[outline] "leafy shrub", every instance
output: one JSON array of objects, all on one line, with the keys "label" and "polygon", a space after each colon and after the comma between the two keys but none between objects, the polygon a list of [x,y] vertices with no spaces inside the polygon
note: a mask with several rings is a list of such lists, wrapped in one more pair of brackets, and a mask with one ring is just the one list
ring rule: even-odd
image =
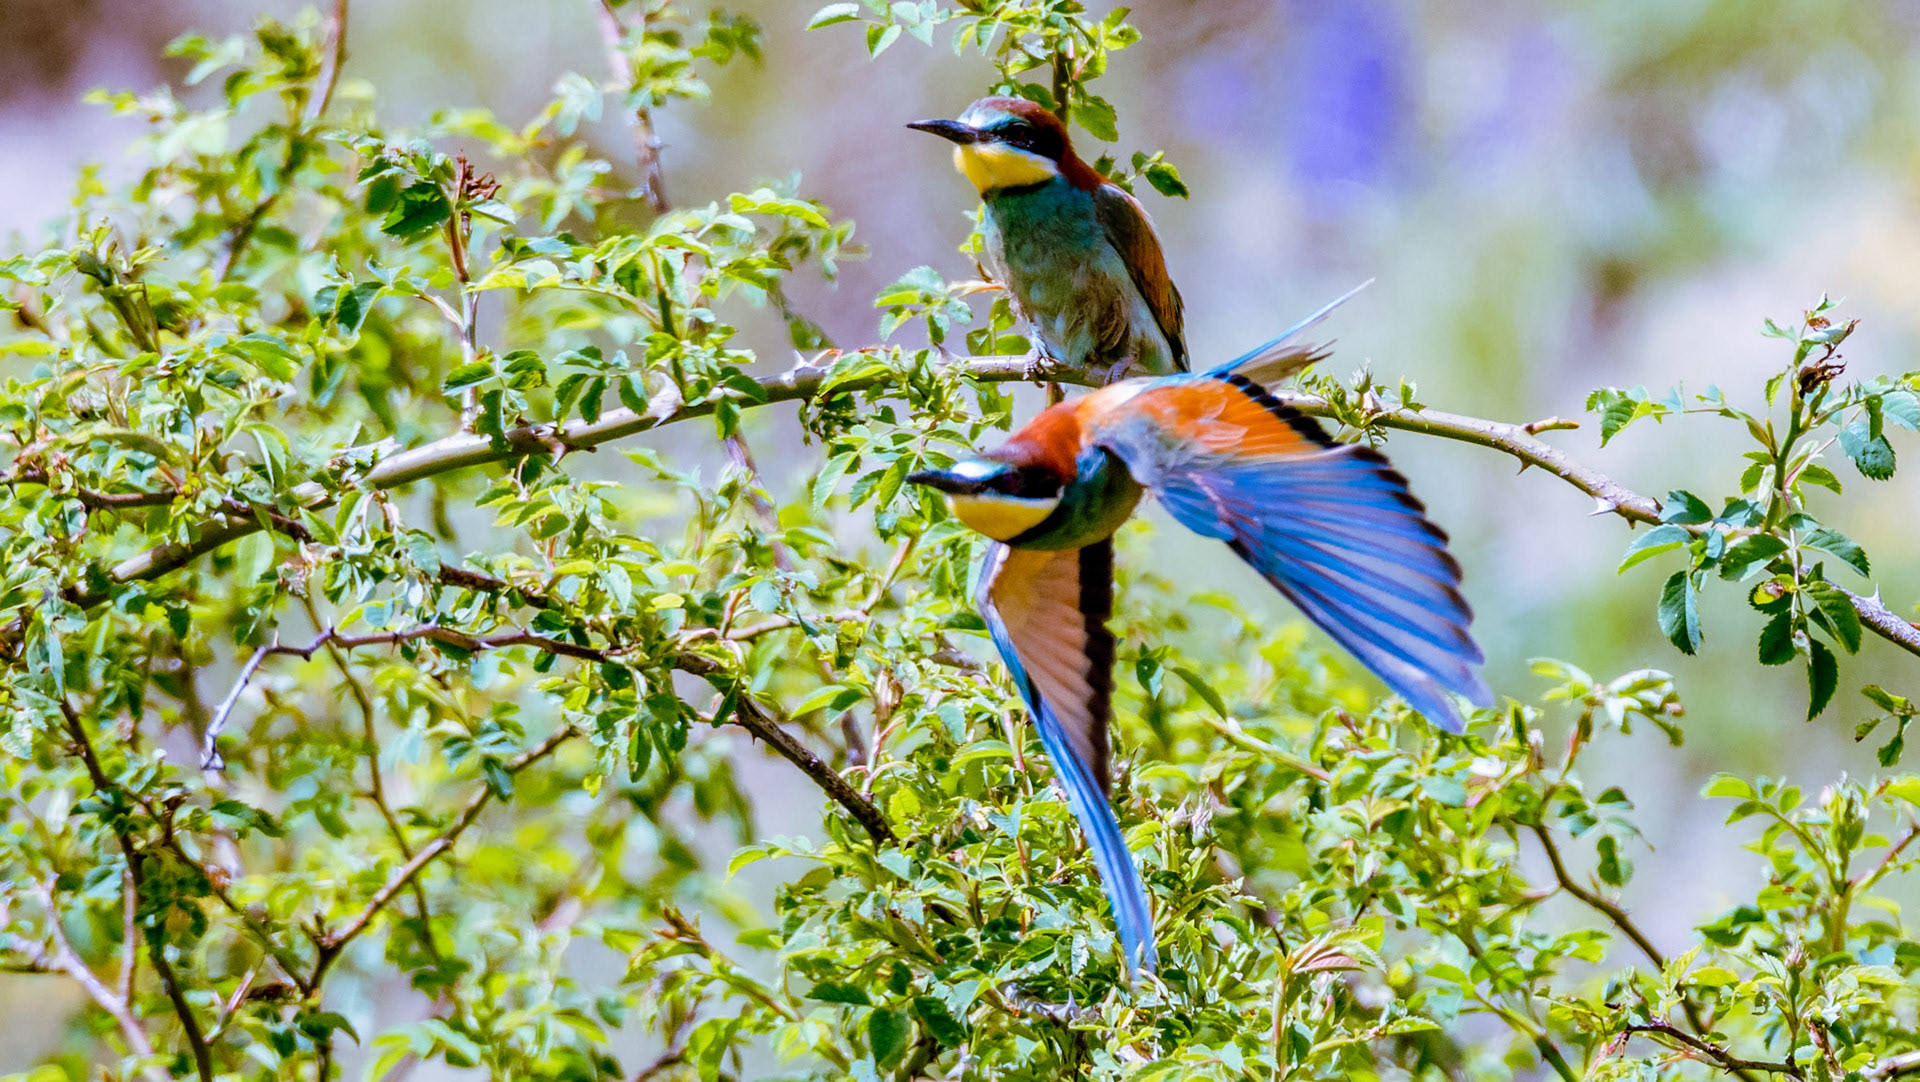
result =
[{"label": "leafy shrub", "polygon": [[[967,586],[976,540],[903,478],[1005,429],[1024,347],[1009,311],[922,267],[879,297],[886,332],[924,325],[931,345],[836,352],[784,296],[793,274],[833,274],[853,231],[796,185],[752,186],[709,206],[671,207],[650,139],[652,111],[707,92],[705,74],[769,47],[749,21],[631,0],[607,7],[616,86],[565,75],[549,108],[522,124],[451,109],[417,132],[381,127],[369,97],[338,85],[337,23],[263,24],[248,40],[182,39],[201,105],[164,90],[103,100],[150,123],[143,174],[123,192],[89,180],[42,247],[0,258],[5,362],[0,721],[0,957],[9,971],[74,979],[91,997],[60,1055],[24,1078],[333,1078],[350,1059],[381,1079],[418,1060],[509,1078],[860,1078],[1701,1077],[1885,1078],[1917,1068],[1913,946],[1885,889],[1912,868],[1920,777],[1839,780],[1814,796],[1772,780],[1721,777],[1707,791],[1770,869],[1758,894],[1703,924],[1689,949],[1659,948],[1612,897],[1633,875],[1633,799],[1580,782],[1582,752],[1650,725],[1678,744],[1682,711],[1670,677],[1650,668],[1603,680],[1563,662],[1536,662],[1544,683],[1446,738],[1375,698],[1350,663],[1253,617],[1237,600],[1135,571],[1123,584],[1118,806],[1153,893],[1165,962],[1158,978],[1127,985],[1093,868],[1001,675],[985,667]],[[1603,431],[1704,410],[1746,422],[1758,449],[1722,509],[1686,492],[1659,503],[1623,490],[1536,438],[1566,422],[1507,426],[1425,410],[1412,392],[1308,376],[1288,399],[1371,440],[1399,430],[1469,440],[1543,467],[1648,526],[1625,563],[1684,554],[1659,596],[1658,619],[1682,650],[1700,641],[1696,592],[1715,576],[1750,584],[1763,663],[1807,659],[1816,716],[1868,633],[1916,651],[1913,626],[1829,576],[1871,571],[1861,549],[1812,517],[1809,488],[1843,489],[1823,458],[1836,444],[1869,480],[1892,472],[1896,430],[1916,428],[1914,375],[1843,385],[1835,351],[1852,329],[1819,306],[1789,338],[1795,352],[1758,407],[1613,389],[1595,393]],[[1093,139],[1117,141],[1119,118],[1090,85],[1137,35],[1121,10],[1095,19],[1070,0],[828,5],[814,25],[860,24],[869,53],[944,34],[996,67],[995,87],[1065,108]],[[791,400],[823,462],[798,500],[778,505],[756,474],[742,421]],[[731,321],[770,305],[814,360],[782,373],[760,364]],[[649,448],[644,433],[686,420],[711,425],[733,464],[713,476]],[[636,163],[597,161],[574,134],[607,100],[635,125]],[[791,763],[797,788],[754,799],[734,774],[746,733]],[[1187,189],[1164,155],[1143,151],[1100,167],[1174,197]],[[732,877],[779,857],[772,925]],[[1883,764],[1897,765],[1912,703],[1869,687],[1887,720]],[[417,996],[413,1022],[374,1007],[401,981]],[[795,791],[829,808],[819,832],[794,816]],[[615,1056],[620,1031],[648,1034],[651,1059]]]}]

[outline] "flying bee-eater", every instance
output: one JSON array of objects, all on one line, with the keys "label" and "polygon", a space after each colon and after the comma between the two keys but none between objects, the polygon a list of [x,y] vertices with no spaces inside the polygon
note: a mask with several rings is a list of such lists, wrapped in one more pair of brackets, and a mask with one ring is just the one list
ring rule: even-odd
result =
[{"label": "flying bee-eater", "polygon": [[988,97],[975,102],[956,120],[920,120],[907,125],[952,141],[956,166],[976,187],[985,205],[982,226],[988,270],[1005,286],[1034,333],[1040,356],[1063,365],[1107,368],[1109,382],[1131,369],[1149,375],[1187,371],[1181,296],[1169,277],[1158,237],[1148,214],[1132,195],[1109,181],[1074,153],[1065,127],[1055,115],[1034,102],[1008,97]]},{"label": "flying bee-eater", "polygon": [[1112,536],[1148,491],[1184,526],[1226,545],[1429,721],[1454,734],[1465,726],[1453,695],[1486,707],[1492,698],[1478,671],[1484,657],[1469,633],[1471,610],[1459,591],[1461,570],[1403,477],[1375,449],[1332,441],[1317,422],[1280,402],[1246,374],[1268,358],[1315,353],[1287,341],[1341,303],[1336,301],[1258,350],[1203,373],[1127,379],[1047,409],[995,450],[907,478],[946,493],[960,521],[988,538],[977,600],[988,631],[1030,713],[1103,879],[1128,966],[1152,970],[1158,961],[1147,894],[1107,797],[1114,636],[1106,625],[1112,608]]}]

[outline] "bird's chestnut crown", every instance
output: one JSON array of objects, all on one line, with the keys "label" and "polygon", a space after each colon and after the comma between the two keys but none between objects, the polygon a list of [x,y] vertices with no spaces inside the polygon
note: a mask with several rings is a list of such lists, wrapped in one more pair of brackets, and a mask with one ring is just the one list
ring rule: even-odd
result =
[{"label": "bird's chestnut crown", "polygon": [[907,127],[935,134],[955,144],[955,166],[972,181],[982,194],[1041,183],[1063,175],[1080,187],[1097,186],[1099,177],[1075,156],[1065,127],[1056,116],[1035,102],[1008,97],[988,97],[974,102],[957,120],[933,119],[910,122]]}]

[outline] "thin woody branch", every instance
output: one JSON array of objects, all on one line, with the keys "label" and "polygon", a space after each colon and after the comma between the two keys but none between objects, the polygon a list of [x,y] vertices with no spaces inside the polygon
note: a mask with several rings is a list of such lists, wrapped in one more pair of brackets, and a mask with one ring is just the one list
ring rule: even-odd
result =
[{"label": "thin woody branch", "polygon": [[[388,878],[355,916],[342,928],[321,933],[318,940],[318,951],[312,972],[304,983],[309,989],[318,987],[329,969],[350,942],[359,936],[425,866],[450,849],[479,816],[492,798],[492,786],[482,786],[469,800],[451,826],[420,849]],[[550,754],[562,744],[581,733],[576,727],[568,726],[557,731],[541,743],[503,766],[507,774],[514,775]]]},{"label": "thin woody branch", "polygon": [[[36,884],[36,894],[45,912],[48,929],[54,945],[54,956],[50,964],[80,984],[94,1002],[112,1018],[120,1028],[130,1050],[145,1060],[157,1059],[155,1047],[139,1018],[134,1015],[126,997],[115,993],[89,968],[71,944],[61,924],[60,913],[51,883]],[[142,1071],[145,1077],[163,1082],[171,1077],[168,1071],[151,1064]]]},{"label": "thin woody branch", "polygon": [[[159,938],[149,935],[147,943],[150,961],[177,1016],[201,1082],[213,1082],[214,1072],[210,1047]],[[68,735],[96,791],[103,795],[121,790],[107,775],[80,717],[63,698],[59,704]],[[114,821],[111,826],[126,863],[131,888],[137,893],[144,889],[145,879],[144,855],[122,822]]]},{"label": "thin woody branch", "polygon": [[[650,208],[656,213],[663,213],[672,208],[665,190],[660,152],[661,143],[654,129],[650,110],[642,105],[634,105],[624,113],[633,137],[636,162],[640,169],[644,196]],[[598,0],[597,15],[612,80],[619,91],[630,96],[637,93],[634,67],[628,52],[629,33],[645,36],[647,15],[643,12],[640,25],[631,31],[619,15],[613,0]]]},{"label": "thin woody branch", "polygon": [[[518,630],[480,637],[440,625],[429,624],[398,630],[343,637],[330,627],[304,647],[275,643],[258,647],[243,666],[235,684],[221,704],[203,740],[203,767],[213,769],[223,765],[215,743],[250,679],[268,656],[284,655],[310,659],[323,648],[343,650],[424,640],[433,641],[473,653],[513,646],[523,646],[579,660],[601,663],[616,661],[617,651],[592,647]],[[753,696],[738,691],[732,719],[810,777],[832,799],[841,805],[878,844],[893,841],[894,835],[883,814],[835,770],[785,730],[785,720]],[[703,678],[723,692],[733,683],[722,663],[684,649],[670,660],[674,668]],[[507,586],[489,578],[489,585]]]},{"label": "thin woody branch", "polygon": [[1757,1072],[1783,1074],[1796,1079],[1805,1077],[1802,1070],[1794,1064],[1780,1062],[1748,1060],[1734,1056],[1725,1049],[1665,1022],[1628,1023],[1621,1027],[1620,1033],[1625,1036],[1636,1034],[1648,1034],[1666,1037],[1729,1072]]},{"label": "thin woody branch", "polygon": [[[1583,887],[1570,875],[1551,833],[1544,824],[1534,823],[1527,825],[1544,850],[1559,888],[1590,908],[1606,916],[1642,953],[1656,968],[1665,969],[1667,958],[1637,926],[1623,908],[1596,892]],[[1689,1023],[1697,1033],[1709,1033],[1710,1028],[1693,997],[1683,990],[1680,999]],[[1752,1076],[1746,1067],[1728,1066],[1729,1071],[1744,1080],[1751,1080]]]},{"label": "thin woody branch", "polygon": [[[1509,454],[1525,465],[1539,467],[1595,498],[1595,514],[1613,513],[1635,524],[1659,524],[1660,502],[1626,487],[1538,439],[1533,433],[1570,427],[1570,423],[1557,418],[1529,425],[1484,420],[1440,411],[1399,409],[1382,413],[1370,419],[1377,426],[1475,444]],[[1916,656],[1920,656],[1920,628],[1884,607],[1876,594],[1868,598],[1843,589],[1864,625],[1882,638]],[[1338,412],[1325,399],[1296,392],[1276,391],[1273,396],[1303,413],[1316,417],[1337,418]]]},{"label": "thin woody branch", "polygon": [[[830,371],[827,367],[805,366],[758,380],[755,394],[724,387],[704,402],[686,403],[664,392],[643,413],[624,408],[605,411],[597,421],[519,426],[507,432],[501,446],[484,436],[461,432],[406,451],[393,448],[359,482],[367,488],[390,489],[456,470],[529,455],[588,450],[669,424],[710,415],[722,400],[740,409],[817,397]],[[1434,410],[1397,409],[1383,412],[1369,419],[1378,427],[1460,441],[1497,450],[1560,478],[1596,499],[1596,513],[1612,513],[1638,524],[1659,523],[1659,502],[1630,489],[1539,439],[1535,433],[1566,428],[1571,423],[1556,418],[1533,424],[1497,422]],[[114,584],[156,578],[262,528],[258,514],[223,513],[209,521],[191,542],[159,546],[116,565],[107,575]],[[1877,598],[1847,593],[1864,626],[1896,646],[1920,657],[1920,629],[1883,606]],[[1032,378],[1027,357],[976,357],[955,367],[968,378],[984,382],[1017,382]],[[1310,416],[1337,419],[1340,412],[1322,397],[1291,391],[1274,391],[1277,400]],[[289,503],[309,511],[330,506],[337,497],[324,486],[314,481],[293,489]],[[834,393],[867,391],[892,379],[893,373],[877,373],[831,384]],[[1065,367],[1047,374],[1051,381],[1090,386],[1098,382],[1098,373]],[[68,599],[85,609],[103,602],[106,594],[77,590]],[[22,631],[18,622],[0,631],[0,648]],[[291,515],[274,512],[291,523]]]}]

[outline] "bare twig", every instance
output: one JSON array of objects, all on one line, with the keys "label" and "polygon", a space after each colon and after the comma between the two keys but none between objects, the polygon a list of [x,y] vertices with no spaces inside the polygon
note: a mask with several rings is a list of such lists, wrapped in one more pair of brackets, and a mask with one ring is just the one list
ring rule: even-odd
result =
[{"label": "bare twig", "polygon": [[340,71],[348,55],[346,45],[348,28],[349,0],[336,0],[326,25],[326,45],[322,71],[319,79],[320,93],[314,98],[308,117],[309,121],[319,121],[328,109],[339,79]]},{"label": "bare twig", "polygon": [[[644,196],[650,208],[656,213],[664,213],[672,207],[665,190],[660,153],[661,143],[655,132],[649,108],[642,104],[634,104],[625,113],[633,138],[636,162],[640,169]],[[612,0],[598,0],[599,23],[611,76],[617,90],[632,99],[640,91],[635,85],[635,74],[628,48],[629,33],[644,36],[647,30],[644,10],[640,25],[630,31],[619,15]]]},{"label": "bare twig", "polygon": [[1864,1078],[1876,1082],[1912,1074],[1920,1073],[1920,1051],[1913,1051],[1885,1058],[1862,1072]]},{"label": "bare twig", "polygon": [[[210,1048],[166,954],[164,942],[158,935],[147,934],[149,959],[178,1018],[201,1082],[213,1082],[214,1074]],[[122,791],[107,775],[79,716],[65,700],[61,698],[59,705],[71,740],[96,791],[103,795]],[[127,870],[135,893],[143,891],[145,878],[143,857],[135,841],[121,822],[116,820],[110,824],[126,862]]]},{"label": "bare twig", "polygon": [[[141,1022],[133,1013],[126,996],[116,994],[88,967],[71,945],[63,927],[52,883],[36,883],[36,894],[46,914],[46,923],[55,948],[54,960],[60,970],[79,983],[98,1006],[114,1019],[121,1029],[130,1049],[138,1056],[150,1060],[158,1058],[155,1047]],[[147,1077],[164,1082],[170,1077],[169,1072],[151,1064],[143,1070]]]},{"label": "bare twig", "polygon": [[[895,837],[883,814],[842,776],[784,729],[784,720],[743,689],[737,689],[733,719],[806,774],[831,798],[841,805],[868,833],[876,845],[892,842]],[[703,677],[724,693],[730,681],[727,671],[718,663],[697,654],[683,652],[675,660],[676,668]]]},{"label": "bare twig", "polygon": [[274,650],[277,645],[277,639],[275,644],[258,647],[242,666],[230,691],[217,708],[204,733],[202,744],[202,769],[223,769],[225,764],[218,751],[217,740],[255,671]]},{"label": "bare twig", "polygon": [[[1583,904],[1607,917],[1642,953],[1656,968],[1665,969],[1667,958],[1637,926],[1622,907],[1601,895],[1580,885],[1569,873],[1551,833],[1544,824],[1535,823],[1527,825],[1542,847],[1548,859],[1558,886]],[[1680,995],[1681,1004],[1689,1023],[1697,1033],[1709,1033],[1710,1028],[1693,996],[1683,988]],[[1730,1071],[1747,1082],[1751,1082],[1751,1076],[1743,1068],[1731,1067]]]},{"label": "bare twig", "polygon": [[[360,935],[425,866],[452,847],[477,818],[491,800],[493,793],[491,786],[483,785],[469,800],[451,826],[416,852],[414,856],[394,872],[361,909],[344,927],[320,935],[314,968],[305,983],[309,988],[317,988],[331,966],[349,943]],[[551,753],[562,744],[580,734],[578,729],[568,725],[502,767],[508,775],[514,775]]]},{"label": "bare twig", "polygon": [[1805,1077],[1800,1068],[1793,1064],[1780,1062],[1747,1060],[1733,1055],[1719,1046],[1662,1021],[1643,1023],[1627,1023],[1619,1029],[1622,1034],[1653,1034],[1666,1037],[1692,1051],[1706,1057],[1709,1061],[1731,1073],[1752,1072],[1784,1074],[1797,1079]]}]

